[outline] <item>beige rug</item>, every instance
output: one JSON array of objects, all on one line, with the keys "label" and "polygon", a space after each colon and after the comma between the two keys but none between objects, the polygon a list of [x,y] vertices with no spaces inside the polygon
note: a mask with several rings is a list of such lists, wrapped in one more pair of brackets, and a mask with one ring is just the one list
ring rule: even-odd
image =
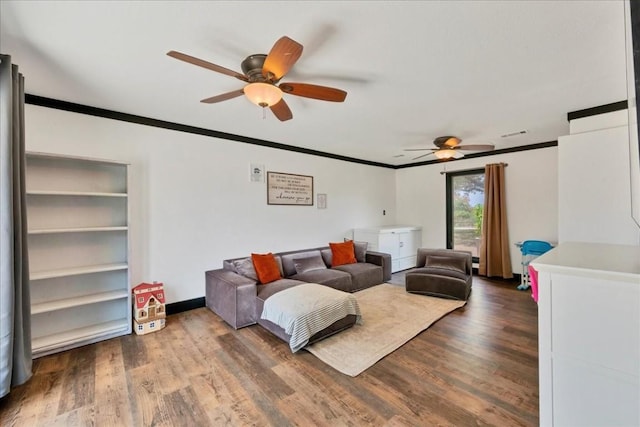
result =
[{"label": "beige rug", "polygon": [[452,311],[465,305],[465,301],[459,301],[406,293],[404,286],[382,284],[355,293],[362,313],[363,325],[356,325],[349,329],[305,348],[321,360],[342,373],[355,377],[384,357],[403,345],[436,321]]}]

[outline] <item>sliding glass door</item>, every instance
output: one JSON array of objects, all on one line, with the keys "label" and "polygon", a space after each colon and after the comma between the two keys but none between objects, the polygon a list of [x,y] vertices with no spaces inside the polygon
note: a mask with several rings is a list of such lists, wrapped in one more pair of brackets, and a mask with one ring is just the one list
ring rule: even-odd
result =
[{"label": "sliding glass door", "polygon": [[475,170],[447,173],[446,177],[447,231],[447,247],[450,249],[471,251],[474,262],[478,262],[478,256],[480,244],[483,209],[484,205],[484,168]]}]

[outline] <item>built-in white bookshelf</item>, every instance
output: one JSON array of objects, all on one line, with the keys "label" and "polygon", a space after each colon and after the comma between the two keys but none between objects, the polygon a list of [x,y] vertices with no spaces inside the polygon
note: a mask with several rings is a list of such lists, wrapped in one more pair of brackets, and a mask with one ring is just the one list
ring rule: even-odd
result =
[{"label": "built-in white bookshelf", "polygon": [[131,316],[129,262],[128,164],[120,162],[31,152],[27,154],[27,218],[28,222],[32,337],[33,356],[38,357],[121,335],[131,333]]}]

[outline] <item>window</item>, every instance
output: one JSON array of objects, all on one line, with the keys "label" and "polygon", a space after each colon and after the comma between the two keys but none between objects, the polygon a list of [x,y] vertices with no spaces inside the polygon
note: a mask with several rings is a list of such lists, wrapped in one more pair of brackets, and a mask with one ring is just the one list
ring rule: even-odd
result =
[{"label": "window", "polygon": [[474,262],[478,262],[484,201],[484,168],[466,171],[447,173],[446,183],[447,211],[447,248],[451,249],[471,251]]}]

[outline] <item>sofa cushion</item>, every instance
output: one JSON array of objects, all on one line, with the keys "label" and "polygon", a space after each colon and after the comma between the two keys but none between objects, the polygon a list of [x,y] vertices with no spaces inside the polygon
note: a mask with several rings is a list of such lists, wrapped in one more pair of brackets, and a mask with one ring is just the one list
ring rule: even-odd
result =
[{"label": "sofa cushion", "polygon": [[330,267],[332,264],[332,253],[330,248],[325,248],[327,249],[321,249],[321,254],[324,261],[327,266]]},{"label": "sofa cushion", "polygon": [[449,277],[434,275],[406,274],[406,290],[407,292],[460,300],[467,300],[471,291],[471,282],[467,281],[459,280]]},{"label": "sofa cushion", "polygon": [[295,258],[293,259],[296,272],[298,274],[304,273],[308,271],[325,269],[327,268],[320,253],[313,256],[302,258]]},{"label": "sofa cushion", "polygon": [[467,272],[466,271],[466,261],[464,258],[456,257],[452,257],[432,255],[427,255],[425,263],[425,267],[444,269],[456,271],[463,273]]},{"label": "sofa cushion", "polygon": [[[366,262],[366,253],[368,246],[368,242],[354,241],[353,240],[354,246],[355,257],[357,261],[357,262],[361,263],[362,262]],[[351,240],[345,238],[345,242]]]},{"label": "sofa cushion", "polygon": [[322,270],[313,270],[300,274],[296,274],[290,277],[291,279],[300,280],[310,283],[316,283],[325,285],[344,291],[349,291],[352,287],[352,280],[351,275],[345,272],[334,269],[324,269]]},{"label": "sofa cushion", "polygon": [[282,278],[278,264],[273,254],[272,253],[262,254],[256,254],[252,253],[251,256],[258,279],[261,284],[266,284]]},{"label": "sofa cushion", "polygon": [[242,259],[234,260],[232,262],[235,272],[245,277],[249,278],[253,280],[258,281],[258,277],[251,258],[246,258]]},{"label": "sofa cushion", "polygon": [[269,297],[274,294],[282,290],[305,283],[305,282],[297,280],[289,279],[280,279],[265,285],[257,285],[257,299],[264,301]]},{"label": "sofa cushion", "polygon": [[357,263],[347,264],[331,268],[334,270],[344,271],[351,276],[351,288],[345,290],[350,292],[354,292],[374,285],[380,284],[384,282],[382,267],[368,263],[361,263]]},{"label": "sofa cushion", "polygon": [[455,270],[447,268],[425,267],[417,268],[411,270],[406,273],[406,276],[413,275],[432,275],[449,277],[459,279],[465,282],[469,276],[462,272]]},{"label": "sofa cushion", "polygon": [[354,244],[353,241],[346,241],[348,242],[336,243],[328,243],[331,249],[332,255],[332,262],[331,266],[334,267],[347,264],[356,263]]},{"label": "sofa cushion", "polygon": [[303,251],[299,252],[285,253],[280,255],[282,262],[284,277],[289,277],[295,275],[296,273],[295,265],[294,260],[299,260],[303,258],[313,257],[321,253],[319,250],[311,250],[309,251]]}]

